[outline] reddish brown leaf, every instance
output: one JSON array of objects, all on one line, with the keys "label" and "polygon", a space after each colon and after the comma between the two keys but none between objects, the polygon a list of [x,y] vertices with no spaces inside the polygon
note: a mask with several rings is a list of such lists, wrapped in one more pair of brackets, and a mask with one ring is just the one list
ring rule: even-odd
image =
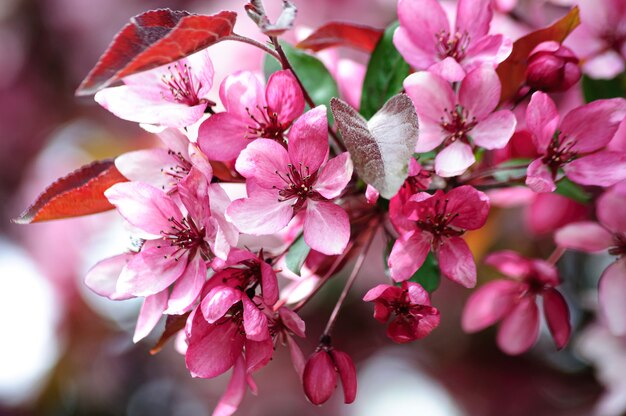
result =
[{"label": "reddish brown leaf", "polygon": [[86,215],[105,211],[115,208],[108,201],[104,195],[104,191],[113,185],[127,180],[115,167],[113,160],[95,161],[88,165],[84,166],[64,177],[59,179],[47,188],[28,209],[13,221],[19,224],[24,224]]},{"label": "reddish brown leaf", "polygon": [[173,11],[166,8],[143,13],[134,17],[115,37],[113,41],[95,66],[83,81],[77,90],[76,95],[89,95],[127,76],[170,63],[190,55],[224,39],[231,35],[237,16],[236,12],[224,11],[214,15],[193,15],[183,11]]},{"label": "reddish brown leaf", "polygon": [[346,46],[361,50],[368,53],[372,52],[383,34],[383,30],[373,28],[365,26],[342,22],[331,22],[319,28],[305,39],[296,45],[299,48],[312,50],[316,52],[334,46]]},{"label": "reddish brown leaf", "polygon": [[552,41],[563,42],[568,35],[580,24],[579,10],[577,5],[565,16],[554,23],[550,26],[531,33],[519,39],[515,42],[510,56],[498,66],[497,71],[502,84],[501,103],[513,98],[521,87],[525,80],[525,74],[527,66],[527,59],[531,51],[539,44],[545,41]]},{"label": "reddish brown leaf", "polygon": [[164,346],[171,337],[184,328],[188,317],[190,315],[190,311],[182,315],[168,315],[167,317],[164,331],[154,347],[150,350],[150,354],[154,355],[158,353]]}]

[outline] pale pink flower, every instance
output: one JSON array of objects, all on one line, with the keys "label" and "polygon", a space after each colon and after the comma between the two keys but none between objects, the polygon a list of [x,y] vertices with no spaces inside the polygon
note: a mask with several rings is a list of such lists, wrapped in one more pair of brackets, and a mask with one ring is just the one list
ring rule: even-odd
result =
[{"label": "pale pink flower", "polygon": [[431,306],[429,294],[420,285],[414,282],[403,281],[401,287],[382,284],[370,289],[363,298],[364,302],[375,302],[374,318],[382,323],[386,323],[393,313],[394,317],[387,329],[387,336],[395,342],[400,343],[405,343],[423,338],[439,325],[440,318],[438,310]]},{"label": "pale pink flower", "polygon": [[475,162],[474,148],[497,149],[505,147],[515,130],[516,122],[514,114],[508,110],[495,111],[500,99],[501,84],[493,68],[486,66],[481,66],[468,73],[461,83],[457,95],[446,80],[431,72],[417,72],[404,79],[404,87],[407,94],[412,100],[420,121],[420,135],[415,148],[416,153],[428,152],[442,146],[435,159],[435,171],[439,176],[450,177],[462,174]]},{"label": "pale pink flower", "polygon": [[229,76],[222,82],[220,89],[220,97],[226,111],[212,115],[200,126],[198,141],[200,147],[210,160],[225,161],[235,160],[239,154],[253,139],[260,138],[272,139],[284,143],[285,133],[295,119],[303,113],[305,105],[302,91],[295,77],[287,69],[273,73],[265,88],[256,73],[242,71]]},{"label": "pale pink flower", "polygon": [[346,353],[325,344],[317,349],[308,359],[305,366],[303,376],[303,385],[306,396],[313,404],[319,405],[326,402],[332,395],[337,385],[337,374],[341,380],[344,393],[344,402],[348,404],[353,402],[356,396],[357,386],[356,369],[350,356]]},{"label": "pale pink flower", "polygon": [[215,104],[208,99],[213,80],[214,70],[206,49],[197,53],[171,64],[124,78],[125,85],[116,87],[106,88],[96,93],[95,100],[105,108],[117,116],[123,119],[136,122],[162,126],[180,128],[191,125],[201,119],[207,107]]},{"label": "pale pink flower", "polygon": [[353,166],[349,154],[345,152],[328,161],[329,144],[328,146],[326,107],[320,106],[302,115],[290,129],[288,150],[274,140],[258,139],[248,145],[241,153],[236,163],[236,170],[247,179],[248,198],[235,200],[227,210],[227,215],[241,232],[254,235],[272,234],[283,229],[298,212],[304,209],[304,240],[311,248],[325,254],[340,254],[349,242],[350,228],[347,212],[331,201],[339,197],[351,178]]},{"label": "pale pink flower", "polygon": [[526,123],[540,157],[530,164],[527,172],[526,185],[537,192],[552,192],[557,188],[555,183],[563,174],[576,183],[584,185],[610,186],[626,178],[626,153],[609,151],[604,149],[611,140],[626,115],[626,100],[620,98],[604,100],[598,100],[570,111],[561,122],[555,104],[549,96],[542,92],[535,92],[532,97],[526,111]]},{"label": "pale pink flower", "polygon": [[558,92],[565,91],[578,82],[581,76],[581,72],[579,66],[579,61],[575,54],[568,48],[554,41],[541,42],[529,53],[528,64],[526,71],[526,84],[533,89],[549,92]]},{"label": "pale pink flower", "polygon": [[473,256],[467,244],[461,237],[468,230],[479,229],[485,224],[490,207],[488,196],[470,186],[465,185],[454,189],[447,193],[439,190],[433,195],[426,193],[417,193],[409,199],[402,215],[409,221],[402,221],[404,229],[398,230],[401,234],[394,244],[388,260],[391,276],[396,281],[408,280],[424,262],[431,249],[438,260],[441,273],[446,277],[466,287],[473,287],[476,283],[476,268]]},{"label": "pale pink flower", "polygon": [[599,302],[600,310],[605,319],[610,330],[616,335],[621,336],[626,335],[626,216],[622,213],[626,202],[626,182],[622,182],[603,194],[597,201],[596,212],[599,223],[588,221],[569,224],[555,233],[555,240],[559,246],[591,253],[608,250],[609,254],[617,256],[616,261],[607,267],[601,277],[599,284]]},{"label": "pale pink flower", "polygon": [[530,348],[535,342],[539,334],[539,312],[536,302],[537,295],[542,297],[544,314],[550,331],[557,347],[561,349],[567,344],[571,331],[567,304],[560,292],[554,288],[560,284],[556,268],[543,260],[526,258],[513,251],[501,251],[488,256],[485,263],[494,267],[512,279],[492,281],[482,286],[471,295],[465,306],[462,319],[463,329],[467,332],[477,332],[502,320],[497,337],[497,343],[501,350],[510,355],[521,354]]},{"label": "pale pink flower", "polygon": [[490,0],[459,0],[457,7],[456,20],[453,27],[441,5],[437,0],[398,0],[398,14],[400,25],[394,34],[394,45],[409,64],[417,70],[427,70],[451,82],[460,81],[473,69],[484,64],[494,68],[510,54],[512,47],[512,42],[501,35],[488,35],[492,14]]}]

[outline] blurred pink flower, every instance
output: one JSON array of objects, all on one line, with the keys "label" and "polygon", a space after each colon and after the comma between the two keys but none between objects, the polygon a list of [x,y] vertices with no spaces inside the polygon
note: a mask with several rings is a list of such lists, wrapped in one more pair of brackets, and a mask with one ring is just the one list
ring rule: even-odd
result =
[{"label": "blurred pink flower", "polygon": [[475,291],[467,301],[462,318],[463,329],[467,332],[477,332],[502,320],[497,338],[497,343],[501,350],[510,355],[522,354],[535,343],[539,333],[539,313],[536,301],[537,296],[542,296],[544,313],[551,333],[556,345],[560,349],[566,345],[570,337],[571,329],[567,304],[562,295],[554,288],[560,284],[555,266],[542,260],[526,258],[513,251],[503,251],[490,254],[484,262],[494,267],[513,280],[498,280],[487,283]]}]

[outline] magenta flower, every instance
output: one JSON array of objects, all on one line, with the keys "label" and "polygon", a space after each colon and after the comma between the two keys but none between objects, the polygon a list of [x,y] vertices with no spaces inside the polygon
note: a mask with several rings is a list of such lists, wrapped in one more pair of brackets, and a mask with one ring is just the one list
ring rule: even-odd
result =
[{"label": "magenta flower", "polygon": [[386,323],[392,314],[396,315],[387,329],[387,336],[395,342],[400,343],[405,343],[423,338],[439,325],[440,318],[438,310],[431,306],[428,293],[418,283],[403,281],[401,287],[382,284],[370,289],[363,298],[364,302],[375,302],[374,318],[382,323]]},{"label": "magenta flower", "polygon": [[568,225],[556,232],[555,239],[559,246],[591,253],[607,250],[609,254],[617,256],[617,260],[606,268],[601,277],[599,284],[599,302],[600,310],[605,319],[611,332],[618,336],[626,335],[626,216],[622,213],[626,202],[626,182],[622,182],[602,195],[597,201],[596,212],[600,224],[589,221],[573,223]]},{"label": "magenta flower", "polygon": [[420,120],[420,135],[415,149],[417,153],[427,152],[442,146],[435,159],[435,171],[439,176],[450,177],[462,174],[475,162],[473,148],[477,146],[487,149],[497,149],[505,147],[515,130],[516,120],[512,112],[508,110],[495,111],[500,98],[501,85],[497,75],[493,69],[487,66],[483,66],[470,71],[461,83],[457,95],[448,82],[436,74],[427,72],[414,73],[405,79],[404,86],[407,94],[412,100]]},{"label": "magenta flower", "polygon": [[585,185],[610,186],[626,178],[626,153],[610,151],[604,149],[616,133],[620,123],[626,115],[626,100],[620,98],[604,100],[598,100],[570,111],[559,124],[559,117],[555,104],[547,94],[537,91],[532,97],[526,111],[526,122],[536,148],[541,156],[530,164],[527,172],[526,185],[536,192],[553,192],[556,188],[555,181],[564,175],[574,182]]},{"label": "magenta flower", "polygon": [[456,188],[445,194],[440,189],[433,195],[426,193],[417,193],[407,202],[403,216],[412,221],[411,228],[398,230],[401,234],[394,244],[388,260],[391,276],[396,281],[403,281],[409,279],[423,263],[429,251],[433,251],[439,262],[441,273],[446,277],[468,288],[476,285],[476,268],[472,254],[466,242],[460,237],[468,230],[479,229],[485,224],[490,206],[488,196],[468,185]]},{"label": "magenta flower", "polygon": [[295,122],[289,133],[288,150],[274,140],[258,139],[248,145],[241,153],[236,163],[236,170],[247,179],[248,198],[235,200],[227,210],[227,215],[239,230],[247,234],[258,235],[272,234],[283,229],[298,212],[304,211],[304,241],[315,250],[329,255],[342,253],[349,240],[350,228],[348,216],[344,210],[331,201],[338,197],[351,179],[353,167],[347,151],[328,161],[328,152],[326,107],[320,106],[306,113]]},{"label": "magenta flower", "polygon": [[513,251],[501,251],[488,256],[485,263],[494,267],[513,280],[496,280],[483,285],[472,294],[465,306],[462,319],[463,329],[467,332],[477,332],[502,320],[497,337],[497,343],[501,350],[510,355],[522,354],[535,343],[539,333],[539,313],[536,301],[537,296],[542,296],[544,314],[557,348],[561,349],[567,344],[571,331],[567,304],[560,292],[554,288],[560,284],[556,268],[543,260],[525,258]]},{"label": "magenta flower", "polygon": [[207,107],[215,104],[208,99],[209,92],[212,86],[214,70],[206,49],[169,65],[124,78],[125,85],[101,90],[94,97],[99,104],[117,116],[123,119],[136,122],[162,126],[180,128],[194,124],[203,116]]},{"label": "magenta flower", "polygon": [[212,115],[200,127],[198,141],[200,147],[210,160],[225,161],[235,160],[239,154],[253,139],[260,138],[272,139],[284,143],[285,133],[295,119],[304,112],[305,103],[300,86],[290,71],[284,70],[273,73],[265,90],[258,76],[251,72],[239,72],[224,79],[220,88],[220,97],[226,111]]},{"label": "magenta flower", "polygon": [[418,70],[427,70],[451,82],[461,81],[472,69],[485,64],[494,68],[510,54],[512,47],[512,42],[501,35],[488,35],[492,14],[490,0],[459,0],[457,8],[456,21],[453,27],[440,3],[435,0],[399,0],[398,5],[399,28],[395,31],[393,41],[399,52],[411,66]]},{"label": "magenta flower", "polygon": [[565,91],[578,82],[581,76],[581,72],[579,66],[579,61],[575,54],[568,48],[554,41],[548,41],[541,43],[534,48],[529,55],[526,73],[526,84],[533,89],[549,92],[556,92]]},{"label": "magenta flower", "polygon": [[306,396],[313,404],[319,405],[325,403],[332,395],[337,385],[337,374],[341,380],[344,393],[344,402],[348,404],[353,402],[356,396],[357,387],[356,370],[355,366],[350,356],[346,353],[327,345],[323,345],[307,359],[303,375],[303,385]]}]

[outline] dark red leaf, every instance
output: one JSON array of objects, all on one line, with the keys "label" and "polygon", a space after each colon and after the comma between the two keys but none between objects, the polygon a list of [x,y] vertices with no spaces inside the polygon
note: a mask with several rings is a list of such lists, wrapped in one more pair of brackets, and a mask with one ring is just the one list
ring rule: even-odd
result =
[{"label": "dark red leaf", "polygon": [[95,66],[83,81],[77,90],[76,95],[89,95],[127,76],[170,63],[190,55],[224,39],[231,35],[237,16],[236,12],[224,11],[214,15],[193,15],[184,11],[173,11],[166,8],[143,13],[134,17],[115,37],[113,41]]},{"label": "dark red leaf", "polygon": [[552,41],[563,42],[568,35],[580,24],[579,10],[577,5],[566,15],[548,27],[533,32],[519,39],[514,43],[512,52],[508,58],[498,66],[497,71],[502,84],[501,103],[514,98],[520,87],[524,84],[528,57],[531,51],[539,44],[546,41]]},{"label": "dark red leaf", "polygon": [[164,346],[171,337],[184,328],[188,317],[190,315],[190,311],[182,315],[168,315],[167,317],[164,331],[154,347],[150,350],[150,354],[154,355],[158,353]]},{"label": "dark red leaf", "polygon": [[316,52],[334,46],[346,46],[361,50],[368,53],[372,52],[382,35],[383,30],[373,28],[365,26],[342,22],[331,22],[319,28],[305,39],[296,45],[298,48],[311,50]]},{"label": "dark red leaf", "polygon": [[104,191],[113,185],[127,180],[115,167],[113,160],[95,161],[88,165],[84,166],[64,177],[59,179],[47,188],[28,209],[13,221],[19,224],[24,224],[86,215],[106,211],[114,208],[104,195]]}]

